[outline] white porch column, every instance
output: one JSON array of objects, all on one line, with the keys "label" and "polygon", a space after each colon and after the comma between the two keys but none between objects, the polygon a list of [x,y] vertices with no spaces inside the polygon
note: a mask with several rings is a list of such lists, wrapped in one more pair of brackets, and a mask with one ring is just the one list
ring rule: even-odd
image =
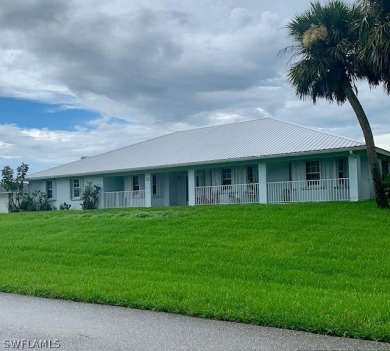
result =
[{"label": "white porch column", "polygon": [[267,204],[267,167],[266,163],[259,163],[258,166],[258,171],[259,191],[259,203]]},{"label": "white porch column", "polygon": [[194,206],[196,203],[195,184],[195,170],[193,169],[189,169],[188,172],[188,205],[190,206]]},{"label": "white porch column", "polygon": [[349,183],[350,197],[350,201],[359,201],[360,191],[359,191],[361,180],[360,157],[361,156],[357,155],[351,153],[348,158],[349,174]]},{"label": "white porch column", "polygon": [[152,203],[152,176],[150,173],[146,173],[145,176],[145,207],[151,207]]}]

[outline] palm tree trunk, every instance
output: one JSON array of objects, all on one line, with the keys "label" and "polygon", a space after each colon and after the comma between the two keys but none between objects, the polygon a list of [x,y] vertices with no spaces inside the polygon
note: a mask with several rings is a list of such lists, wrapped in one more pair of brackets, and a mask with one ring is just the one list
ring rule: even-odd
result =
[{"label": "palm tree trunk", "polygon": [[366,145],[368,160],[369,164],[374,187],[375,196],[377,205],[380,208],[389,208],[389,203],[386,196],[385,191],[384,185],[382,181],[376,149],[372,132],[369,122],[365,113],[358,99],[351,86],[352,85],[347,85],[344,89],[347,98],[355,112],[362,130],[364,137]]}]

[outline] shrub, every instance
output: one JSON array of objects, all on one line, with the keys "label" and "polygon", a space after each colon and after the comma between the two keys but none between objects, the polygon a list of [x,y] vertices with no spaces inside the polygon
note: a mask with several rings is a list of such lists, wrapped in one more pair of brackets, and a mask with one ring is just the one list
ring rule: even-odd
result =
[{"label": "shrub", "polygon": [[21,211],[36,211],[33,198],[27,194],[25,194],[21,197],[19,209]]},{"label": "shrub", "polygon": [[48,211],[56,209],[48,202],[48,201],[45,193],[38,190],[38,191],[33,192],[31,196],[27,194],[23,194],[23,195],[20,200],[20,204],[19,209],[21,211]]},{"label": "shrub", "polygon": [[59,209],[62,210],[69,210],[71,206],[71,204],[67,204],[65,201],[64,203],[60,204]]},{"label": "shrub", "polygon": [[388,175],[387,176],[384,181],[385,190],[386,192],[387,198],[390,198],[390,174]]},{"label": "shrub", "polygon": [[84,189],[82,196],[83,203],[82,201],[81,205],[83,210],[96,209],[98,206],[100,187],[89,182]]}]

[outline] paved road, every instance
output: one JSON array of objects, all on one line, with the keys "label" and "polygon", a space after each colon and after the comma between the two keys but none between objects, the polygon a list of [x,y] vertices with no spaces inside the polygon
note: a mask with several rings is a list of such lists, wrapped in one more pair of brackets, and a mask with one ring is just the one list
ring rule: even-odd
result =
[{"label": "paved road", "polygon": [[101,305],[89,304],[0,293],[0,350],[16,350],[16,346],[25,350],[47,350],[74,351],[83,350],[94,351],[107,350],[111,351],[122,350],[165,350],[222,350],[226,351],[253,350],[390,350],[390,344],[325,336],[302,332],[296,332],[287,330],[196,318],[172,314]]}]

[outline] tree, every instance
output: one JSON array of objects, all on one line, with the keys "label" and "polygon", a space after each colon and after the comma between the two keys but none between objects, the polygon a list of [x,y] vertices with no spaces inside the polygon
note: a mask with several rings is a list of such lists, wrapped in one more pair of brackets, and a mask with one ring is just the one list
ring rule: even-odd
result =
[{"label": "tree", "polygon": [[25,178],[27,174],[29,167],[26,163],[22,163],[21,166],[17,167],[17,173],[14,178],[14,170],[9,166],[5,166],[2,171],[2,179],[0,183],[3,188],[7,191],[12,192],[12,196],[9,201],[9,209],[12,211],[19,211],[22,200],[26,194],[24,190]]},{"label": "tree", "polygon": [[360,0],[358,8],[360,12],[359,20],[356,21],[352,29],[358,32],[359,40],[357,49],[359,59],[369,65],[371,69],[370,74],[366,76],[370,84],[375,86],[383,82],[386,92],[390,93],[390,0]]},{"label": "tree", "polygon": [[28,211],[46,211],[56,209],[49,202],[45,193],[38,190],[29,195],[24,189],[26,181],[25,179],[29,168],[28,164],[22,163],[21,166],[17,167],[17,172],[15,177],[14,174],[14,170],[9,166],[5,166],[2,171],[2,177],[0,184],[5,190],[12,193],[12,195],[9,200],[8,207],[11,212]]},{"label": "tree", "polygon": [[383,11],[386,13],[390,13],[390,2],[387,0],[362,0],[362,2],[371,6],[376,7],[381,11]]},{"label": "tree", "polygon": [[358,32],[351,30],[352,25],[361,14],[357,6],[349,6],[338,0],[334,0],[323,6],[318,2],[312,3],[310,9],[303,13],[296,16],[287,26],[290,37],[294,40],[294,45],[284,50],[287,52],[292,50],[294,62],[288,72],[288,79],[294,87],[299,98],[311,97],[315,104],[318,98],[324,98],[329,101],[342,104],[348,100],[356,115],[364,136],[371,173],[373,181],[377,206],[381,208],[390,208],[385,192],[381,177],[373,135],[369,122],[361,104],[357,97],[356,80],[371,74],[371,67],[364,62],[360,61],[357,54],[357,47],[359,40]]}]

